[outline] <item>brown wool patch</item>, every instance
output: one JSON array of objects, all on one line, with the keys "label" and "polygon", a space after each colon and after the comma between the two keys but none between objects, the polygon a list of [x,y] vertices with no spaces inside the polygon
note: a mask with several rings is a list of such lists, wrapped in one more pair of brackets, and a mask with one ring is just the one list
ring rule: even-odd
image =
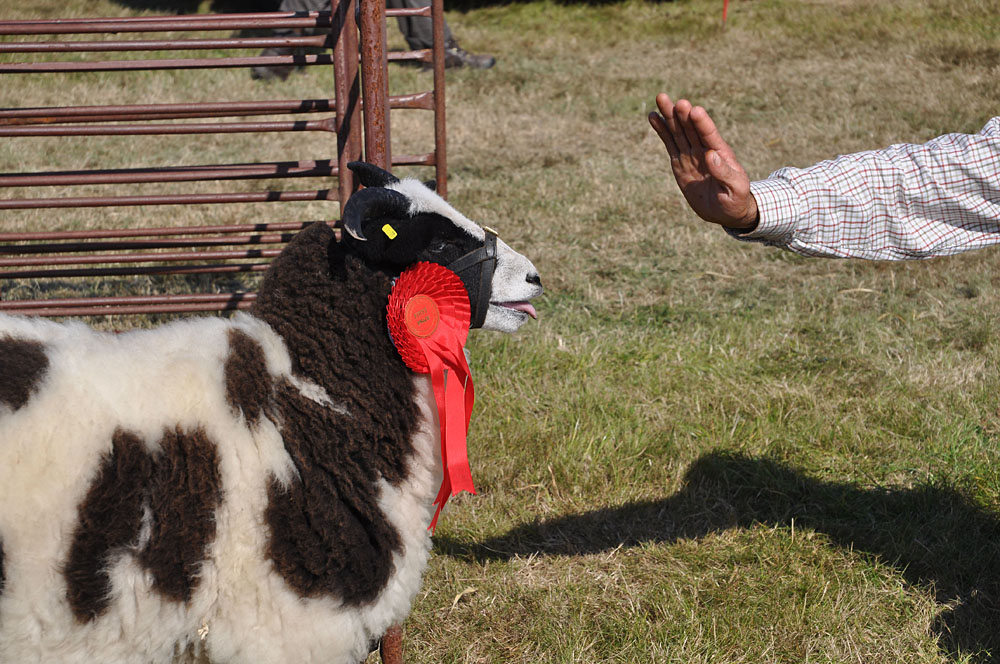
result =
[{"label": "brown wool patch", "polygon": [[[78,510],[78,523],[64,570],[69,604],[77,620],[84,623],[98,618],[109,606],[111,586],[109,566],[118,555],[131,554],[152,573],[154,589],[171,600],[188,601],[197,585],[200,566],[216,533],[215,512],[221,500],[221,485],[216,448],[201,428],[192,432],[165,430],[158,453],[150,455],[137,435],[119,429],[114,434],[111,454],[103,457],[100,470]],[[150,514],[150,537],[141,550],[137,548],[145,508]]]},{"label": "brown wool patch", "polygon": [[276,260],[265,276],[252,312],[282,337],[291,354],[294,373],[322,386],[333,402],[343,404],[350,416],[309,401],[287,383],[276,384],[273,395],[284,444],[299,472],[287,489],[272,480],[266,517],[270,532],[268,555],[289,586],[304,596],[331,595],[356,606],[377,598],[393,572],[392,554],[402,550],[401,537],[378,507],[377,488],[380,478],[397,486],[407,477],[417,416],[412,375],[400,359],[386,332],[385,309],[393,275],[373,269],[343,250],[328,227],[318,223],[300,232]]},{"label": "brown wool patch", "polygon": [[271,379],[267,370],[264,352],[260,345],[246,333],[232,329],[229,333],[229,353],[224,366],[227,400],[236,413],[242,412],[250,426],[255,426],[266,412],[272,389]]},{"label": "brown wool patch", "polygon": [[388,335],[385,315],[392,275],[373,270],[341,249],[329,227],[319,222],[298,233],[266,273],[251,313],[264,321],[283,339],[291,355],[294,372],[323,387],[330,399],[346,408],[353,417],[336,420],[336,426],[352,428],[350,436],[359,453],[373,464],[371,480],[376,474],[397,487],[407,476],[407,463],[413,451],[410,442],[418,418],[411,372],[405,367]]},{"label": "brown wool patch", "polygon": [[373,473],[351,457],[352,443],[342,431],[331,430],[323,425],[325,409],[302,397],[289,385],[282,385],[278,392],[278,402],[284,425],[282,433],[285,445],[296,465],[299,477],[286,489],[273,479],[268,488],[269,504],[265,515],[271,531],[268,553],[282,577],[301,595],[311,597],[332,594],[350,605],[361,605],[374,599],[385,585],[393,570],[392,553],[401,550],[401,538],[378,507]]},{"label": "brown wool patch", "polygon": [[67,596],[71,609],[79,622],[85,623],[98,617],[109,607],[111,583],[107,567],[110,558],[137,540],[141,526],[144,489],[152,474],[152,462],[136,435],[119,429],[114,432],[111,453],[103,456],[100,469],[78,511],[78,522],[64,572],[67,583]]},{"label": "brown wool patch", "polygon": [[44,376],[49,364],[43,345],[39,342],[5,336],[0,339],[0,402],[5,403],[15,410],[24,407]]},{"label": "brown wool patch", "polygon": [[152,520],[152,530],[149,543],[139,554],[140,563],[153,573],[155,590],[176,601],[189,601],[197,585],[199,569],[216,534],[215,513],[221,501],[221,481],[216,446],[201,429],[190,432],[178,430],[165,432],[160,442],[161,450],[156,456],[147,491]]}]

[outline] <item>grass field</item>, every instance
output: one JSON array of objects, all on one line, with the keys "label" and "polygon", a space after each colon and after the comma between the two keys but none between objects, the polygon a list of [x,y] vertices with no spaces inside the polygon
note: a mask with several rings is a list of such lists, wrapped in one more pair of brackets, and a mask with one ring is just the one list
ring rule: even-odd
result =
[{"label": "grass field", "polygon": [[[471,336],[478,400],[469,441],[478,495],[454,499],[437,530],[434,557],[404,633],[406,662],[789,662],[988,662],[1000,651],[1000,249],[902,265],[809,259],[734,240],[690,214],[669,176],[665,152],[645,120],[657,91],[690,98],[708,108],[754,179],[776,169],[897,142],[922,142],[949,131],[974,132],[1000,110],[1000,18],[995,0],[732,0],[723,30],[720,0],[585,2],[465,0],[449,7],[448,19],[465,48],[497,54],[495,70],[448,72],[450,200],[535,260],[548,291],[538,304],[541,319],[513,337]],[[132,164],[203,163],[209,150],[221,161],[331,157],[332,147],[296,136],[262,144],[257,138],[166,139],[142,142],[15,140],[0,141],[0,171],[84,167],[111,156]],[[39,87],[20,80],[0,86],[0,106],[47,103],[70,90],[87,104],[115,93],[131,101],[300,96],[326,86],[328,73],[313,70],[266,87],[237,70],[190,75],[82,76]],[[121,14],[140,10],[104,0],[36,0],[31,16]],[[400,114],[393,126],[396,152],[417,151],[431,136],[426,119]],[[150,223],[150,210],[55,215],[62,224]],[[182,220],[229,221],[235,215],[278,213],[217,208],[170,211]],[[394,66],[391,85],[400,91],[427,87],[430,75]],[[51,223],[52,214],[5,213],[4,227]],[[280,211],[301,218],[330,216],[330,209],[313,203]]]}]

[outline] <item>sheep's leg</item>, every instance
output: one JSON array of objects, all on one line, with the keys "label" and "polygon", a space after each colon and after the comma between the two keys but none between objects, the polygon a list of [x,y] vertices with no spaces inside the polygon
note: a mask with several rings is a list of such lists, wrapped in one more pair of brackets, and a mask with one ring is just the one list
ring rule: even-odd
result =
[{"label": "sheep's leg", "polygon": [[382,664],[402,664],[402,629],[400,625],[392,625],[383,636],[380,643],[380,653]]}]

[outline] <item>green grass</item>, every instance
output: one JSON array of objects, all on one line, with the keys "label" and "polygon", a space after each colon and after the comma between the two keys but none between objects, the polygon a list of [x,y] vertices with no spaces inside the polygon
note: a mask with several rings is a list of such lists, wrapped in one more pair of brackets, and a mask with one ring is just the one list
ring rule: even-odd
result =
[{"label": "green grass", "polygon": [[[691,215],[670,178],[664,150],[645,122],[657,91],[688,97],[708,108],[754,179],[779,168],[954,131],[975,132],[1000,108],[1000,20],[992,0],[733,0],[724,30],[719,0],[493,3],[468,0],[447,15],[463,47],[498,54],[496,69],[448,73],[449,199],[472,217],[492,226],[538,265],[548,292],[537,305],[542,317],[511,338],[474,334],[470,340],[478,397],[469,448],[479,495],[456,498],[440,521],[430,570],[404,631],[407,662],[987,662],[1000,653],[1000,342],[1000,252],[992,250],[918,263],[888,264],[803,259],[774,249],[738,243]],[[284,136],[265,144],[255,138],[62,143],[30,138],[0,142],[0,170],[76,167],[113,157],[137,164],[331,157],[331,147],[312,137]],[[210,90],[229,98],[311,96],[326,85],[327,72],[311,71],[274,85],[252,85],[243,71],[113,78],[80,77],[66,84],[86,101],[115,91],[132,99],[202,99]],[[169,212],[188,222],[329,216],[329,208],[315,204],[254,210],[227,206]],[[432,131],[423,115],[394,115],[394,152],[426,150]],[[160,210],[56,214],[61,225],[151,223]],[[67,88],[18,80],[0,87],[2,105],[44,103]],[[66,7],[75,15],[129,12],[109,2],[36,3],[38,16]],[[423,90],[429,76],[393,66],[393,90]],[[3,225],[52,223],[53,214],[5,213]]]}]

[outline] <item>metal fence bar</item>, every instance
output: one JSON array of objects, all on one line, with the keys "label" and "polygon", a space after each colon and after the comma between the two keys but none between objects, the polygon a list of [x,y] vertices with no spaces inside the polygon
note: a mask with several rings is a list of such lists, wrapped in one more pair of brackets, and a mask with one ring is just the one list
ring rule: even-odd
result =
[{"label": "metal fence bar", "polygon": [[173,31],[196,31],[291,28],[331,27],[330,12],[311,12],[283,12],[248,14],[135,17],[88,19],[63,19],[28,21],[0,21],[0,35],[37,35],[158,32]]},{"label": "metal fence bar", "polygon": [[89,265],[123,263],[178,262],[193,260],[223,260],[253,258],[273,258],[280,253],[281,249],[248,249],[228,251],[200,251],[196,250],[175,252],[104,254],[87,253],[68,256],[53,255],[29,257],[0,257],[0,267],[31,267],[51,265],[55,266],[76,265]]},{"label": "metal fence bar", "polygon": [[335,0],[332,5],[334,29],[332,33],[338,41],[334,50],[334,73],[336,92],[336,119],[338,166],[338,191],[341,215],[345,204],[356,188],[353,172],[346,165],[352,161],[360,159],[362,152],[361,125],[356,119],[361,111],[361,88],[358,59],[354,54],[358,52],[357,2],[362,0]]},{"label": "metal fence bar", "polygon": [[335,131],[332,119],[311,121],[234,122],[226,123],[182,123],[160,124],[126,124],[95,126],[75,126],[71,125],[41,126],[0,127],[0,137],[59,136],[112,136],[135,135],[179,135],[202,134],[305,132],[316,131]]},{"label": "metal fence bar", "polygon": [[30,108],[0,109],[0,125],[15,124],[62,122],[99,122],[147,118],[152,120],[261,115],[329,112],[335,110],[335,99],[305,99],[300,100],[209,102],[170,104],[151,104]]},{"label": "metal fence bar", "polygon": [[176,21],[201,22],[213,22],[220,20],[243,21],[253,19],[282,19],[307,16],[315,17],[325,12],[315,10],[306,12],[302,11],[298,12],[250,12],[210,15],[188,15],[184,16],[166,15],[156,15],[136,17],[93,17],[71,18],[6,20],[0,22],[0,26],[11,24],[37,26],[41,25],[60,26],[85,25],[94,23],[124,21],[131,24],[160,23]]},{"label": "metal fence bar", "polygon": [[0,255],[46,254],[55,253],[72,253],[102,251],[165,249],[195,249],[209,247],[284,244],[291,240],[294,234],[283,234],[281,235],[235,236],[221,236],[190,238],[125,240],[114,242],[101,241],[45,243],[10,245],[0,245]]},{"label": "metal fence bar", "polygon": [[[106,125],[92,130],[74,126],[70,123],[104,122],[113,121],[194,119],[208,117],[223,117],[296,113],[314,113],[336,111],[326,100],[311,100],[311,107],[305,108],[301,101],[270,103],[227,104],[222,111],[217,104],[198,104],[172,105],[186,109],[204,108],[206,110],[135,112],[133,107],[76,107],[80,109],[90,108],[90,114],[72,115],[66,112],[77,110],[55,107],[40,109],[0,109],[0,136],[97,135],[119,135],[119,130],[126,128],[133,134],[229,133],[264,131],[336,131],[336,120],[272,122],[244,123],[195,123]],[[389,108],[435,110],[436,101],[433,91],[389,96]],[[47,125],[58,124],[59,128],[51,129],[45,128],[29,129],[33,125]],[[73,130],[81,133],[63,134],[54,132]]]},{"label": "metal fence bar", "polygon": [[0,64],[0,74],[59,73],[81,72],[148,71],[190,69],[211,69],[262,66],[302,66],[331,65],[333,61],[332,56],[327,54],[305,54],[303,55],[230,57],[222,58],[184,58],[137,60],[95,61],[62,61],[56,62]]},{"label": "metal fence bar", "polygon": [[69,240],[148,237],[183,235],[200,235],[222,233],[241,233],[300,230],[314,223],[309,221],[301,222],[271,222],[248,224],[216,225],[176,227],[164,227],[59,231],[9,232],[0,232],[0,242],[52,241],[63,239]]},{"label": "metal fence bar", "polygon": [[210,39],[102,41],[32,42],[0,43],[0,53],[65,53],[102,52],[155,51],[162,50],[186,50],[248,48],[252,49],[272,47],[323,47],[328,45],[328,37],[323,35],[302,37],[259,37]]},{"label": "metal fence bar", "polygon": [[49,298],[42,300],[16,300],[0,301],[0,310],[9,310],[30,309],[35,306],[40,305],[51,307],[77,308],[84,307],[108,307],[122,305],[138,305],[196,303],[205,303],[226,302],[236,298],[250,302],[256,299],[256,293],[239,292],[235,293],[187,294],[176,294],[141,296],[84,297],[78,298]]},{"label": "metal fence bar", "polygon": [[259,263],[229,264],[167,265],[163,266],[134,266],[126,268],[79,268],[36,270],[13,270],[0,272],[0,279],[27,279],[81,277],[88,278],[118,276],[211,274],[264,272],[270,264],[266,262]]},{"label": "metal fence bar", "polygon": [[[188,313],[223,312],[246,309],[253,305],[254,300],[241,298],[234,294],[231,298],[221,301],[176,304],[170,303],[154,303],[146,305],[122,305],[89,307],[85,306],[71,307],[46,306],[44,301],[39,301],[38,306],[23,309],[15,312],[47,317],[82,316],[130,315],[162,313]],[[0,305],[0,309],[6,308]]]},{"label": "metal fence bar", "polygon": [[317,201],[337,201],[337,194],[328,189],[322,190],[288,191],[272,191],[237,193],[181,194],[113,196],[17,199],[0,199],[0,209],[76,208],[156,205],[177,205],[247,203],[267,203]]},{"label": "metal fence bar", "polygon": [[385,44],[386,40],[385,2],[362,2],[359,12],[362,42],[361,55],[362,78],[365,83],[365,107],[363,116],[365,155],[368,162],[385,169],[391,168],[392,161],[390,147],[391,143],[387,103],[388,94],[387,59]]},{"label": "metal fence bar", "polygon": [[434,129],[435,142],[434,161],[437,190],[443,198],[447,196],[446,130],[445,103],[444,87],[445,83],[444,22],[443,0],[432,0],[433,37],[435,46],[432,53],[433,60],[433,91]]},{"label": "metal fence bar", "polygon": [[0,187],[27,187],[107,184],[131,184],[243,179],[299,178],[306,177],[336,176],[339,169],[329,160],[284,162],[268,162],[253,164],[209,165],[182,167],[162,167],[156,168],[47,172],[20,174],[0,174]]},{"label": "metal fence bar", "polygon": [[395,165],[422,166],[436,166],[439,157],[432,152],[418,155],[397,155],[392,158]]},{"label": "metal fence bar", "polygon": [[[99,61],[60,61],[36,63],[0,63],[0,74],[62,73],[128,71],[148,71],[190,69],[215,69],[257,66],[287,66],[308,67],[320,65],[331,65],[333,61],[332,56],[327,54],[296,54],[292,55],[256,56],[217,58],[185,58]],[[391,57],[385,56],[386,61],[420,60],[424,58],[422,51],[396,52]]]},{"label": "metal fence bar", "polygon": [[[22,174],[0,174],[0,187],[33,187],[108,184],[126,184],[263,179],[320,177],[339,176],[339,169],[327,160],[322,161],[274,162],[250,164],[132,169],[75,171],[67,172],[45,172]],[[433,165],[433,152],[420,155],[399,155],[394,162],[401,165]]]},{"label": "metal fence bar", "polygon": [[432,17],[432,10],[430,5],[422,7],[414,8],[385,8],[385,15],[387,18],[396,17]]}]

